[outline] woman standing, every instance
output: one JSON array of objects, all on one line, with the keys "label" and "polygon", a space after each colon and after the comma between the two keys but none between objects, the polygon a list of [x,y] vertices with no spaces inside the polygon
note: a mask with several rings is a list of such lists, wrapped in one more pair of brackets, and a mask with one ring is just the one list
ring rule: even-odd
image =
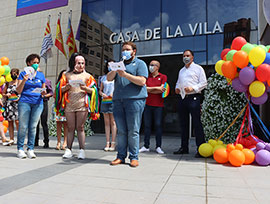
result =
[{"label": "woman standing", "polygon": [[[104,72],[105,74],[101,79],[100,88],[99,93],[102,98],[100,112],[103,113],[105,126],[106,144],[106,145],[104,149],[106,151],[113,151],[115,150],[115,146],[116,132],[117,131],[115,121],[114,119],[112,110],[113,106],[112,100],[114,88],[114,81],[108,81],[107,78],[107,73],[109,72],[108,61],[105,66]],[[112,140],[110,144],[110,131],[112,135]]]},{"label": "woman standing", "polygon": [[[30,54],[26,59],[26,65],[32,67],[35,71],[33,77],[29,78],[29,74],[24,71],[20,73],[18,80],[18,84],[17,89],[18,94],[21,94],[18,104],[19,122],[18,139],[17,146],[18,152],[17,156],[20,158],[27,158],[23,148],[26,133],[28,132],[27,153],[28,158],[36,158],[36,155],[34,153],[34,147],[36,131],[36,128],[42,112],[43,110],[43,102],[42,95],[46,95],[45,86],[45,75],[41,72],[37,71],[39,65],[40,59],[39,55],[35,54]],[[36,88],[42,88],[45,90],[40,93],[35,92]]]},{"label": "woman standing", "polygon": [[14,144],[14,121],[16,126],[17,132],[18,130],[19,123],[18,118],[18,105],[19,95],[16,90],[18,84],[18,80],[17,79],[19,75],[19,69],[15,68],[11,69],[11,76],[13,80],[9,82],[7,82],[5,88],[4,86],[3,95],[6,99],[6,101],[4,105],[5,109],[5,110],[3,113],[5,120],[8,120],[8,127],[10,139],[10,142],[9,142],[11,145]]},{"label": "woman standing", "polygon": [[96,112],[98,105],[96,82],[92,75],[88,74],[85,70],[85,61],[84,57],[74,52],[70,58],[69,63],[69,69],[66,74],[63,75],[59,83],[59,101],[62,101],[61,107],[58,107],[59,111],[64,111],[67,121],[68,130],[67,145],[63,158],[71,158],[73,155],[71,150],[74,139],[75,129],[77,132],[78,138],[80,151],[79,149],[78,159],[85,159],[85,139],[84,124],[88,116],[88,113],[91,112],[93,117]]}]

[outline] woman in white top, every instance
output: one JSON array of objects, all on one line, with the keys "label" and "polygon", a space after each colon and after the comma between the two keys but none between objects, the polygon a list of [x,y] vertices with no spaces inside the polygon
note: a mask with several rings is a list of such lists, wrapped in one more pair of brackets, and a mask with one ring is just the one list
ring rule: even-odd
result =
[{"label": "woman in white top", "polygon": [[[108,61],[105,66],[104,71],[105,75],[101,77],[100,82],[101,80],[100,86],[99,93],[102,98],[100,112],[103,113],[105,126],[106,144],[106,145],[104,149],[106,151],[114,151],[115,149],[116,132],[117,130],[115,121],[113,116],[113,112],[112,110],[113,104],[112,100],[114,88],[114,81],[107,81],[107,73],[109,72],[109,68]],[[110,132],[112,135],[112,139],[110,143],[110,140]]]}]

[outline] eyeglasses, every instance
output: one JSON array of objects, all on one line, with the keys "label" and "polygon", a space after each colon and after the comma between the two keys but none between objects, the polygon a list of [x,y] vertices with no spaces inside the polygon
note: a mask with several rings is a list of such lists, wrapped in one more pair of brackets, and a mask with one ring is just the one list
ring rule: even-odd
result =
[{"label": "eyeglasses", "polygon": [[154,66],[158,67],[158,64],[150,64],[150,66]]}]

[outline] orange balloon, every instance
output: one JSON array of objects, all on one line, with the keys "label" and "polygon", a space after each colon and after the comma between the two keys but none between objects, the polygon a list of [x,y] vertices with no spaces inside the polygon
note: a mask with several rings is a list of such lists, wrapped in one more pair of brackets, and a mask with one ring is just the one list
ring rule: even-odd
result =
[{"label": "orange balloon", "polygon": [[255,155],[253,151],[249,149],[246,149],[246,148],[241,151],[243,152],[245,156],[245,160],[244,164],[248,165],[249,164],[253,163],[253,162],[255,159]]},{"label": "orange balloon", "polygon": [[215,160],[216,161],[221,164],[227,163],[228,161],[228,153],[225,148],[221,148],[219,149],[218,149],[215,151],[213,156]]},{"label": "orange balloon", "polygon": [[227,147],[227,151],[230,152],[233,150],[235,150],[235,146],[232,144],[228,144]]},{"label": "orange balloon", "polygon": [[245,159],[245,155],[242,151],[238,150],[234,149],[236,150],[232,150],[229,154],[229,161],[233,166],[240,167],[243,163],[244,165]]},{"label": "orange balloon", "polygon": [[5,125],[4,128],[4,133],[6,133],[8,129]]},{"label": "orange balloon", "polygon": [[235,64],[231,61],[225,61],[222,65],[221,70],[222,68],[222,72],[225,77],[230,79],[234,79],[236,75],[237,71],[237,68]]},{"label": "orange balloon", "polygon": [[3,126],[8,127],[8,121],[6,120],[3,121]]},{"label": "orange balloon", "polygon": [[2,66],[10,64],[9,63],[9,58],[4,56],[5,57],[3,57],[0,59],[1,63]]},{"label": "orange balloon", "polygon": [[237,51],[233,56],[233,61],[236,66],[240,68],[244,68],[244,67],[248,66],[249,61],[248,54],[245,52],[241,50],[239,51]]},{"label": "orange balloon", "polygon": [[235,149],[240,150],[242,151],[243,149],[243,145],[241,144],[236,144],[235,147]]}]

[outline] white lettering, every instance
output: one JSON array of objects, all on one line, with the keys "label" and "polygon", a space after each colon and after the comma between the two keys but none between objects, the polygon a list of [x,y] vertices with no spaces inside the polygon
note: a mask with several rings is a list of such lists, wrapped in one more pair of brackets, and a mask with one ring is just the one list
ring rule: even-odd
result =
[{"label": "white lettering", "polygon": [[218,32],[222,32],[221,26],[220,25],[218,21],[217,20],[213,29],[212,33]]},{"label": "white lettering", "polygon": [[141,40],[139,38],[139,36],[137,32],[138,31],[135,31],[133,36],[131,40],[132,42],[137,41]]},{"label": "white lettering", "polygon": [[130,35],[133,33],[131,31],[127,31],[125,34],[125,36],[128,38],[124,41],[130,41],[131,39]]},{"label": "white lettering", "polygon": [[170,34],[170,27],[168,25],[166,28],[166,38],[172,38],[174,36]]},{"label": "white lettering", "polygon": [[174,37],[177,37],[179,34],[182,38],[183,34],[182,31],[179,25],[178,25],[174,35]]},{"label": "white lettering", "polygon": [[195,35],[196,32],[198,27],[198,23],[197,22],[194,26],[194,29],[191,24],[189,24],[190,32],[191,30],[192,35]]},{"label": "white lettering", "polygon": [[121,31],[119,34],[118,40],[117,38],[117,43],[122,42],[120,43],[124,43],[125,42],[124,37]]},{"label": "white lettering", "polygon": [[154,28],[154,32],[153,39],[160,39],[160,27],[158,28]]},{"label": "white lettering", "polygon": [[208,29],[208,23],[206,22],[204,22],[204,34],[211,34],[211,31],[206,30]]},{"label": "white lettering", "polygon": [[202,35],[202,23],[199,23],[199,35]]},{"label": "white lettering", "polygon": [[151,40],[152,38],[152,30],[150,29],[145,29],[145,40]]},{"label": "white lettering", "polygon": [[116,41],[114,39],[115,36],[117,36],[117,33],[113,33],[111,34],[109,39],[112,44],[116,43]]}]

